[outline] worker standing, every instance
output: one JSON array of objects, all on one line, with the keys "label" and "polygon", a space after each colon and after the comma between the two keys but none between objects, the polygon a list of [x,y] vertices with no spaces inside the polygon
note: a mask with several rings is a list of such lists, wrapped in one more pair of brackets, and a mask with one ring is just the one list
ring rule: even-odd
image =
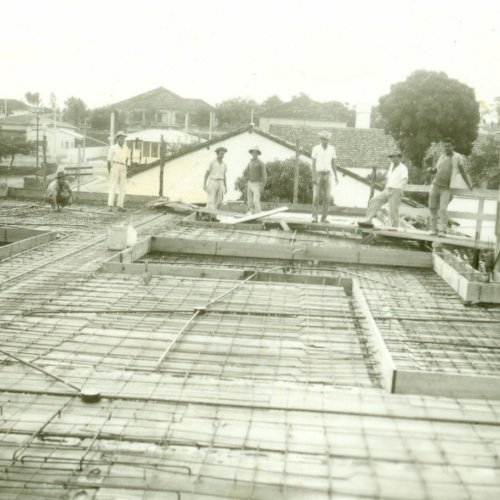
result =
[{"label": "worker standing", "polygon": [[227,184],[226,179],[227,167],[223,159],[227,149],[221,146],[215,150],[217,157],[209,165],[204,178],[204,189],[207,193],[207,208],[214,210],[218,210],[222,202],[224,194],[227,193]]},{"label": "worker standing", "polygon": [[248,175],[249,179],[247,183],[247,206],[250,213],[255,214],[261,212],[261,208],[260,201],[263,189],[264,189],[267,182],[267,172],[265,164],[258,158],[262,153],[257,145],[248,152],[253,156],[248,165]]},{"label": "worker standing", "polygon": [[107,159],[107,165],[109,176],[109,184],[108,207],[109,211],[113,210],[115,193],[118,189],[117,207],[119,211],[125,211],[124,203],[126,187],[127,169],[130,159],[130,151],[125,142],[126,135],[122,130],[115,134],[116,143],[110,147]]},{"label": "worker standing", "polygon": [[447,209],[452,197],[451,194],[451,189],[456,188],[468,188],[472,190],[472,185],[464,167],[464,160],[463,156],[454,151],[452,139],[444,139],[443,144],[444,154],[441,155],[435,167],[429,170],[436,175],[432,182],[429,194],[430,226],[430,232],[433,236],[439,233],[447,233],[448,217]]},{"label": "worker standing", "polygon": [[331,186],[330,177],[333,170],[335,178],[335,183],[338,184],[338,179],[335,162],[336,158],[336,151],[334,146],[328,143],[332,135],[325,131],[319,134],[321,143],[313,147],[312,154],[312,169],[313,191],[313,201],[312,222],[317,224],[318,220],[319,205],[322,204],[322,211],[321,222],[327,222],[327,216],[328,210],[331,200]]},{"label": "worker standing", "polygon": [[368,207],[367,215],[365,220],[357,223],[361,227],[373,227],[372,221],[380,209],[385,203],[389,203],[391,226],[397,228],[399,225],[399,211],[402,195],[402,191],[408,180],[408,169],[401,161],[402,155],[399,151],[388,155],[392,161],[387,174],[387,179],[385,189],[370,200]]}]

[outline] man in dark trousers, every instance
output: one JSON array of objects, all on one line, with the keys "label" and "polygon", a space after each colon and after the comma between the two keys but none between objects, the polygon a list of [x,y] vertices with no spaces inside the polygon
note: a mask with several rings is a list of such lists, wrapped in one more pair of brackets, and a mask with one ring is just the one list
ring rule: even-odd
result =
[{"label": "man in dark trousers", "polygon": [[431,216],[430,223],[430,231],[433,236],[439,233],[446,233],[448,221],[448,215],[447,211],[448,205],[451,200],[451,189],[468,188],[472,190],[472,185],[466,172],[464,166],[464,160],[463,156],[453,150],[453,143],[451,139],[444,139],[443,144],[444,153],[439,159],[435,167],[430,171],[435,174],[431,186],[429,196],[429,207]]},{"label": "man in dark trousers", "polygon": [[262,153],[257,145],[255,147],[249,150],[249,152],[252,156],[247,168],[248,168],[249,179],[247,185],[247,206],[249,211],[253,214],[261,212],[261,208],[260,201],[262,192],[265,187],[267,180],[267,173],[265,164],[258,158]]}]

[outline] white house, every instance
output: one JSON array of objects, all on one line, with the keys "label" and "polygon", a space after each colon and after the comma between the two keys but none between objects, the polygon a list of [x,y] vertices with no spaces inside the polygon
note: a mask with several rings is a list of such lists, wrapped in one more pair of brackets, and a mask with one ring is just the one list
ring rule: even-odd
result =
[{"label": "white house", "polygon": [[172,153],[177,151],[179,147],[186,145],[197,144],[201,141],[197,136],[186,133],[180,130],[170,129],[149,129],[127,134],[127,144],[132,154],[132,163],[147,164],[159,159],[160,155],[160,144],[162,136],[166,144],[167,153]]},{"label": "white house", "polygon": [[[283,160],[295,157],[295,149],[293,145],[275,136],[264,132],[257,128],[246,128],[201,144],[194,145],[190,150],[169,159],[165,164],[163,181],[164,185],[164,194],[173,200],[191,203],[206,203],[206,194],[203,189],[204,176],[209,164],[216,156],[215,151],[220,145],[228,149],[224,159],[228,167],[228,191],[225,200],[238,200],[241,195],[234,187],[236,179],[242,175],[250,159],[248,151],[252,146],[257,146],[262,150],[262,161]],[[370,190],[368,183],[348,170],[342,168],[339,172],[339,184],[332,186],[332,192],[336,204],[340,206],[363,208],[367,206]],[[127,192],[131,194],[158,196],[160,167],[156,166],[128,178]],[[93,192],[105,192],[107,188],[107,180],[102,178],[93,181],[83,187],[83,190]],[[305,152],[299,156],[302,161],[311,163],[310,154]]]}]

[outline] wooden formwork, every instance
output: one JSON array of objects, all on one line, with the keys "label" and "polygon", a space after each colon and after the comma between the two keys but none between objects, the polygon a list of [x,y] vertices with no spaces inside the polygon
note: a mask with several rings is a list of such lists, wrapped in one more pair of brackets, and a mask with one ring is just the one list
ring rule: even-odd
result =
[{"label": "wooden formwork", "polygon": [[0,243],[8,243],[1,247],[0,248],[0,259],[7,258],[51,241],[57,238],[57,233],[17,227],[0,227]]},{"label": "wooden formwork", "polygon": [[492,282],[486,283],[470,281],[435,252],[433,255],[433,266],[436,273],[466,302],[479,303],[500,303],[500,282]]}]

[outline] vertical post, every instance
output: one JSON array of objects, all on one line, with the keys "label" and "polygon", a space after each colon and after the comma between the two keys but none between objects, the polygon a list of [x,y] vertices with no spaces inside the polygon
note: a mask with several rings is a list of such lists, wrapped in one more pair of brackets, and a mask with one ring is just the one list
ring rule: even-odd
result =
[{"label": "vertical post", "polygon": [[[495,230],[496,244],[494,258],[495,265],[493,270],[497,273],[500,273],[500,185],[499,188],[497,200],[496,215]],[[499,162],[500,164],[500,157]]]},{"label": "vertical post", "polygon": [[373,198],[375,192],[376,176],[377,172],[377,168],[373,166],[372,171],[372,176],[370,184],[370,188],[369,201]]},{"label": "vertical post", "polygon": [[186,134],[188,133],[189,123],[189,113],[187,112],[186,111],[185,116],[184,130]]},{"label": "vertical post", "polygon": [[166,145],[164,141],[163,135],[161,135],[160,146],[160,169],[159,190],[159,196],[163,198],[163,182],[164,170],[166,151]]},{"label": "vertical post", "polygon": [[47,164],[47,138],[45,134],[44,132],[42,144],[43,158],[43,177],[44,187],[46,184]]},{"label": "vertical post", "polygon": [[38,177],[39,157],[39,113],[36,113],[36,165],[37,175]]},{"label": "vertical post", "polygon": [[83,146],[82,163],[85,164],[86,162],[86,143],[87,125],[87,119],[85,119],[84,122],[84,127],[83,142]]},{"label": "vertical post", "polygon": [[211,111],[209,113],[209,131],[208,140],[211,140],[212,136],[212,126],[213,128],[212,119],[212,115],[213,115]]},{"label": "vertical post", "polygon": [[111,147],[114,143],[115,123],[115,115],[114,111],[112,111],[110,117],[110,145]]},{"label": "vertical post", "polygon": [[298,203],[298,196],[299,174],[299,169],[300,153],[299,148],[300,150],[300,143],[298,137],[296,140],[296,150],[294,170],[294,180],[293,199],[293,203],[296,204]]},{"label": "vertical post", "polygon": [[80,177],[81,167],[82,149],[80,144],[78,145],[77,154],[77,166],[76,170],[77,182],[77,191],[80,192]]}]

